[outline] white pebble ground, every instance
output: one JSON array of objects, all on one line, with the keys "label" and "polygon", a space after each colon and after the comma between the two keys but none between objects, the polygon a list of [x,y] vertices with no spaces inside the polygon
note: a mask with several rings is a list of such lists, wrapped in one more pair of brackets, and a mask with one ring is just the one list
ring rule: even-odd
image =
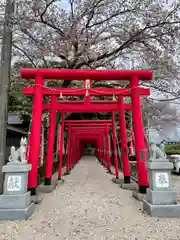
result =
[{"label": "white pebble ground", "polygon": [[132,196],[132,192],[120,189],[118,185],[112,183],[111,179],[112,175],[107,174],[104,168],[98,163],[94,157],[83,157],[73,170],[70,175],[65,177],[65,183],[59,186],[52,193],[46,194],[41,204],[37,206],[36,210],[29,220],[25,221],[0,221],[0,239],[9,240],[7,239],[26,240],[52,240],[56,239],[63,240],[136,240],[146,240],[150,239],[165,240],[175,240],[180,239],[180,219],[163,219],[151,218],[141,211],[142,203],[136,200]]}]

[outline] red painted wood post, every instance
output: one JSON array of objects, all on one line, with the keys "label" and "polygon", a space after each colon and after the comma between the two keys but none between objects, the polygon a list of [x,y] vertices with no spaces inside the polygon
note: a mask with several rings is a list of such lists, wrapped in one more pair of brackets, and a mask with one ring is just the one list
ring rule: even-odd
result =
[{"label": "red painted wood post", "polygon": [[71,141],[72,137],[72,129],[70,124],[69,138],[69,143],[68,152],[68,156],[69,170],[70,173],[72,166],[71,162],[72,158],[71,157],[72,143]]},{"label": "red painted wood post", "polygon": [[100,160],[101,165],[102,163],[102,135],[101,133],[100,137],[98,149]]},{"label": "red painted wood post", "polygon": [[72,137],[72,131],[71,129],[70,136],[70,142],[69,155],[69,171],[71,171],[72,167],[72,152],[73,148]]},{"label": "red painted wood post", "polygon": [[75,148],[75,153],[74,160],[74,164],[75,166],[78,158],[79,147],[77,141],[77,140],[74,136]]},{"label": "red painted wood post", "polygon": [[73,134],[72,135],[71,139],[72,138],[71,142],[72,140],[72,144],[71,147],[72,145],[71,152],[72,166],[72,169],[74,167],[76,154],[75,141]]},{"label": "red painted wood post", "polygon": [[75,157],[75,153],[76,155],[75,150],[76,152],[75,143],[74,137],[72,134],[72,148],[71,152],[72,164],[72,168],[74,167]]},{"label": "red painted wood post", "polygon": [[144,142],[144,132],[142,118],[141,105],[140,101],[140,97],[136,92],[136,87],[137,89],[139,83],[139,79],[135,76],[131,79],[130,84],[130,86],[132,90],[131,98],[132,104],[132,117],[134,130],[135,144],[136,158],[138,170],[138,176],[139,192],[144,193],[146,193],[146,189],[148,188],[148,180],[147,169],[145,165],[146,159],[146,154]]},{"label": "red painted wood post", "polygon": [[73,169],[75,163],[75,159],[76,155],[75,157],[76,153],[75,143],[75,139],[72,133],[72,148],[71,153],[72,163],[72,167]]},{"label": "red painted wood post", "polygon": [[67,148],[66,163],[66,172],[68,175],[70,168],[69,163],[69,159],[70,145],[70,135],[71,137],[70,132],[71,131],[70,126],[71,126],[69,122],[68,127],[68,133]]},{"label": "red painted wood post", "polygon": [[104,163],[104,153],[103,152],[104,148],[104,144],[103,139],[104,137],[102,132],[101,141],[101,149],[100,147],[101,155],[101,160],[102,166]]},{"label": "red painted wood post", "polygon": [[[84,146],[81,141],[81,158],[84,154]],[[78,161],[79,163],[80,159],[80,157]]]},{"label": "red painted wood post", "polygon": [[101,154],[101,164],[103,165],[104,164],[103,153],[103,143],[104,145],[103,140],[103,134],[102,132],[101,141],[101,146],[100,150]]},{"label": "red painted wood post", "polygon": [[73,148],[72,139],[72,129],[70,126],[71,131],[70,132],[70,142],[69,155],[69,171],[71,171],[72,167],[72,152]]},{"label": "red painted wood post", "polygon": [[100,153],[98,149],[101,147],[99,147],[100,145],[100,136],[95,146],[95,154],[97,157],[100,163]]},{"label": "red painted wood post", "polygon": [[81,148],[80,141],[77,140],[78,151],[78,155],[76,161],[76,165],[77,163],[81,157]]},{"label": "red painted wood post", "polygon": [[107,133],[105,130],[105,166],[108,170],[108,142]]},{"label": "red painted wood post", "polygon": [[118,163],[117,148],[116,136],[115,121],[115,114],[116,113],[112,112],[112,131],[113,143],[114,159],[115,172],[116,178],[117,180],[119,177],[119,168]]},{"label": "red painted wood post", "polygon": [[98,137],[97,140],[93,142],[93,150],[92,155],[96,157],[97,159],[98,161],[99,159],[97,155],[97,143],[99,139]]},{"label": "red painted wood post", "polygon": [[81,141],[79,140],[77,140],[79,147],[79,153],[78,158],[76,164],[77,164],[82,155],[82,148]]},{"label": "red painted wood post", "polygon": [[100,150],[99,152],[100,148],[100,138],[99,136],[96,146],[95,153],[99,161],[100,163],[101,161]]},{"label": "red painted wood post", "polygon": [[32,168],[30,172],[28,174],[28,189],[31,193],[31,195],[36,195],[37,180],[38,170],[38,163],[39,157],[40,141],[41,129],[42,113],[43,95],[42,91],[42,87],[44,83],[44,78],[40,75],[38,75],[35,79],[34,94],[32,110],[32,116],[31,135],[31,143],[28,164],[32,164]]},{"label": "red painted wood post", "polygon": [[77,164],[78,160],[80,157],[80,144],[78,140],[76,139],[77,153],[77,155],[75,160],[75,164]]},{"label": "red painted wood post", "polygon": [[109,129],[107,124],[106,126],[106,130],[105,128],[106,134],[106,153],[107,165],[107,169],[109,173],[111,173],[111,169],[110,154],[110,148],[109,133]]},{"label": "red painted wood post", "polygon": [[103,165],[106,166],[106,153],[105,150],[106,152],[105,143],[106,145],[105,139],[105,135],[103,132],[103,151],[102,149],[103,155]]},{"label": "red painted wood post", "polygon": [[77,153],[77,149],[75,136],[73,136],[73,149],[72,153],[73,165],[74,168],[75,164]]},{"label": "red painted wood post", "polygon": [[80,140],[80,157],[77,162],[79,162],[80,158],[83,156],[84,152],[84,146],[82,142]]},{"label": "red painted wood post", "polygon": [[79,162],[81,157],[83,157],[84,153],[84,146],[81,142],[81,156],[78,161]]},{"label": "red painted wood post", "polygon": [[[62,149],[62,143],[61,134],[62,128],[62,124],[60,124],[62,123],[58,124],[58,130],[57,143],[58,141],[57,146],[58,147],[57,150],[58,154],[58,158],[60,158],[60,153]],[[60,166],[60,159],[58,162],[58,179],[59,177],[59,170],[61,172],[60,168],[61,164]]]},{"label": "red painted wood post", "polygon": [[52,172],[53,168],[53,159],[54,141],[55,136],[56,120],[56,96],[51,96],[51,102],[50,117],[49,121],[48,136],[47,153],[45,169],[45,174],[44,185],[51,185]]},{"label": "red painted wood post", "polygon": [[77,162],[79,157],[79,145],[77,139],[75,139],[76,152],[75,161],[75,166]]},{"label": "red painted wood post", "polygon": [[119,96],[118,98],[119,106],[119,123],[120,129],[121,147],[121,155],[123,164],[124,182],[125,183],[130,183],[130,171],[128,155],[127,141],[126,130],[126,125],[124,113],[123,96]]},{"label": "red painted wood post", "polygon": [[59,153],[59,160],[58,175],[58,180],[61,180],[62,176],[62,163],[63,157],[64,141],[64,112],[62,112],[61,115],[61,139]]}]

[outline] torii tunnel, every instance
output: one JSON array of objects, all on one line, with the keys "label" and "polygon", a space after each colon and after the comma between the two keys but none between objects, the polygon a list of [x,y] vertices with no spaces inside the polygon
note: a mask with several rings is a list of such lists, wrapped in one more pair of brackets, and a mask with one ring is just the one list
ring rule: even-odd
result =
[{"label": "torii tunnel", "polygon": [[[48,143],[46,161],[45,181],[44,182],[45,186],[51,185],[54,145],[56,126],[56,113],[61,111],[61,122],[59,126],[59,136],[58,140],[59,162],[58,176],[60,180],[62,176],[62,147],[64,143],[64,129],[68,130],[66,165],[66,170],[68,174],[72,168],[79,160],[83,153],[85,143],[92,143],[94,147],[97,158],[107,168],[108,172],[112,172],[111,168],[110,153],[111,152],[110,145],[109,132],[112,131],[113,153],[116,179],[119,177],[117,150],[117,143],[115,119],[115,113],[117,112],[119,116],[119,127],[121,158],[123,167],[124,183],[128,183],[131,181],[130,176],[125,118],[124,114],[125,110],[132,111],[132,116],[135,150],[138,172],[138,179],[139,191],[145,193],[148,186],[147,170],[145,165],[146,159],[146,150],[144,140],[144,132],[142,119],[141,104],[140,97],[150,95],[150,89],[139,87],[139,80],[147,81],[152,79],[152,71],[148,70],[88,70],[66,69],[29,69],[21,68],[20,75],[27,80],[34,80],[34,86],[23,88],[23,95],[33,95],[32,118],[32,122],[30,139],[29,144],[30,146],[29,163],[32,164],[32,169],[29,173],[28,180],[28,187],[32,195],[36,194],[38,168],[38,161],[40,141],[42,114],[44,110],[49,110],[50,114],[48,136]],[[83,120],[83,122],[76,121],[69,122],[64,119],[65,113],[72,113],[75,112],[108,112],[112,113],[112,120]],[[45,86],[44,81],[49,79],[54,80],[71,80],[84,81],[84,88],[49,88]],[[130,82],[130,88],[92,88],[92,81],[101,81],[109,81],[114,80],[118,81],[125,80]],[[84,100],[74,100],[72,101],[58,100],[59,97],[63,98],[65,96],[84,96]],[[112,96],[114,100],[92,100],[92,96]],[[131,100],[130,105],[124,102],[125,96],[130,96]],[[44,96],[49,96],[49,103],[44,103]]]}]

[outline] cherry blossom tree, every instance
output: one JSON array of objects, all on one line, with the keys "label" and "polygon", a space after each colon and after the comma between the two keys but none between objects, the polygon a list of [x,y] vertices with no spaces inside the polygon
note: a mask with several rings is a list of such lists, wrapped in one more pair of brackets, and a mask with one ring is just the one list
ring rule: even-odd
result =
[{"label": "cherry blossom tree", "polygon": [[[163,94],[162,98],[166,96],[178,99],[179,95],[179,46],[180,20],[179,11],[180,5],[178,1],[165,4],[164,1],[146,0],[72,0],[40,0],[36,1],[22,0],[17,0],[14,22],[13,55],[15,59],[20,59],[30,63],[34,67],[42,66],[47,67],[51,67],[51,61],[55,61],[58,68],[72,68],[77,69],[82,68],[99,69],[97,68],[124,69],[153,69],[153,81],[150,83],[141,83],[142,86],[147,86],[159,91]],[[164,103],[158,103],[149,98],[148,103],[148,111],[154,116],[158,113],[162,123],[171,119],[162,116],[168,115],[162,111],[176,113],[176,108]],[[64,81],[60,86],[68,87],[75,83],[70,81]],[[119,87],[128,87],[128,83],[118,83]],[[111,87],[115,86],[114,82],[109,82]],[[180,121],[177,116],[176,121]]]}]

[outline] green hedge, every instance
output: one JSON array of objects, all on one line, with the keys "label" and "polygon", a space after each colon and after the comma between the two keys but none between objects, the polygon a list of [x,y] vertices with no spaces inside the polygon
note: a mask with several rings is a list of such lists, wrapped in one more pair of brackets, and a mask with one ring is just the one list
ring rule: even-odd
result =
[{"label": "green hedge", "polygon": [[180,144],[166,144],[165,147],[165,151],[167,155],[174,154],[180,154]]}]

